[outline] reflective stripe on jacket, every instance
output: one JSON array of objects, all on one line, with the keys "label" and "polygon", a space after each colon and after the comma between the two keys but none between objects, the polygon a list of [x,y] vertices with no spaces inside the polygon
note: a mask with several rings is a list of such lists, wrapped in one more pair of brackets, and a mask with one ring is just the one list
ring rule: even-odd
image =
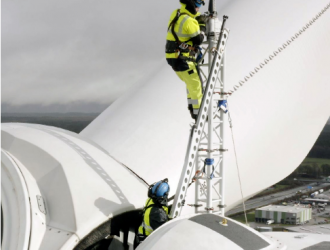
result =
[{"label": "reflective stripe on jacket", "polygon": [[[200,34],[200,28],[198,23],[195,17],[199,15],[201,13],[197,13],[194,15],[187,10],[186,9],[186,4],[181,4],[180,13],[185,15],[181,15],[175,24],[174,29],[174,31],[178,37],[181,42],[185,42],[196,36]],[[167,33],[166,41],[167,40],[172,41],[176,41],[175,38],[172,33],[172,29],[170,28]],[[177,14],[177,10],[176,10],[172,12],[168,26],[170,25],[170,24]],[[166,58],[177,58],[177,57],[176,53],[166,53]],[[187,53],[182,53],[183,56],[189,56],[189,52]],[[191,41],[190,41],[186,43],[190,44],[188,45],[193,45]]]},{"label": "reflective stripe on jacket", "polygon": [[144,211],[144,215],[142,223],[138,230],[140,235],[144,235],[143,228],[147,237],[150,234],[161,225],[168,221],[168,207],[155,204],[153,200],[149,197],[146,202],[145,208],[148,208]]}]

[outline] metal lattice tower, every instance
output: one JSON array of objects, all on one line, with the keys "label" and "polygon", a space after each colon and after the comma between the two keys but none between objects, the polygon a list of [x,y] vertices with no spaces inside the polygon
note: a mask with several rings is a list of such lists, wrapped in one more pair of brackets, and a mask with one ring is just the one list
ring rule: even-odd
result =
[{"label": "metal lattice tower", "polygon": [[[225,73],[225,48],[228,37],[229,31],[224,28],[224,24],[227,17],[224,16],[222,27],[215,11],[215,3],[210,0],[209,12],[205,14],[209,17],[207,27],[207,42],[203,44],[205,50],[205,55],[208,52],[206,63],[200,65],[200,70],[203,86],[203,97],[199,113],[196,124],[192,127],[190,138],[187,149],[185,160],[172,208],[171,213],[172,218],[179,216],[185,200],[187,189],[192,180],[195,180],[195,204],[188,204],[195,206],[195,212],[200,213],[217,213],[224,216],[225,201],[224,196],[224,178],[225,176],[223,155],[225,151],[223,138],[224,130],[224,125],[226,118],[225,112],[218,108],[219,101],[226,100],[227,96],[224,89]],[[206,75],[202,69],[207,66],[208,72]]]},{"label": "metal lattice tower", "polygon": [[[210,106],[208,112],[208,117],[199,145],[195,166],[198,174],[195,177],[195,207],[196,213],[206,212],[211,213],[219,213],[224,216],[224,208],[225,204],[224,195],[224,169],[223,167],[224,159],[223,155],[225,150],[223,137],[224,129],[224,124],[226,116],[223,111],[219,110],[218,105],[219,101],[226,99],[224,88],[225,68],[225,52],[221,51],[222,59],[220,65],[219,72],[216,78],[213,94],[210,98]],[[212,53],[212,49],[216,47],[220,32],[220,21],[216,17],[210,19],[208,26],[211,30],[215,30],[215,33],[210,32],[207,40],[208,47],[207,47],[209,62],[212,62],[214,56],[218,56],[218,53]],[[205,65],[201,65],[201,74],[206,78],[205,83],[211,76],[211,64],[207,64]],[[208,78],[203,71],[203,66],[208,67]]]}]

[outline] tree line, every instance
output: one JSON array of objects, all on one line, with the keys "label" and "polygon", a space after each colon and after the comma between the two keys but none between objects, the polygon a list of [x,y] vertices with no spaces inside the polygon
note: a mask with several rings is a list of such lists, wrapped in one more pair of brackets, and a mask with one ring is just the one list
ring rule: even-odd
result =
[{"label": "tree line", "polygon": [[318,178],[326,177],[330,176],[330,165],[328,164],[320,164],[315,163],[311,164],[306,164],[308,165],[302,164],[289,176],[294,178],[297,177]]},{"label": "tree line", "polygon": [[330,125],[328,124],[327,124],[322,131],[320,135],[316,141],[313,147],[310,151],[307,157],[312,158],[317,158],[330,159]]}]

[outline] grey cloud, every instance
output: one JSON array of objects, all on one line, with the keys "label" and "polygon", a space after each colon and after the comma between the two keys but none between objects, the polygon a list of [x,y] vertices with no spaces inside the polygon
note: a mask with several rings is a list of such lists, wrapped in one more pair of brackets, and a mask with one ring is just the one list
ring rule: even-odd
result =
[{"label": "grey cloud", "polygon": [[[67,103],[83,101],[90,102],[108,103],[113,101],[143,76],[154,63],[162,59],[165,32],[156,26],[151,31],[147,23],[158,17],[159,13],[152,8],[160,3],[131,1],[39,1],[20,2],[5,0],[2,4],[2,101],[15,105]],[[143,12],[137,11],[144,8]]]},{"label": "grey cloud", "polygon": [[[150,74],[164,58],[164,48],[168,19],[170,14],[174,9],[179,7],[179,0],[163,1],[148,0],[140,1],[131,0],[123,1],[87,0],[83,1],[45,0],[18,1],[2,0],[2,101],[15,106],[22,105],[45,105],[79,103],[110,103],[134,86],[142,79],[145,74]],[[226,4],[228,0],[220,2]],[[207,7],[202,10],[206,11]]]}]

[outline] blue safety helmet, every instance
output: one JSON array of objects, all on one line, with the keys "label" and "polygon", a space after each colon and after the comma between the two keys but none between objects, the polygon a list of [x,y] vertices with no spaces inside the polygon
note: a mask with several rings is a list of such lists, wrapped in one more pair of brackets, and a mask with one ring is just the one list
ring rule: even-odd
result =
[{"label": "blue safety helmet", "polygon": [[202,4],[203,5],[205,4],[204,0],[179,0],[180,2],[181,3],[186,5],[185,8],[187,10],[192,14],[194,15],[197,14],[197,10],[196,9],[197,7],[200,8]]},{"label": "blue safety helmet", "polygon": [[162,204],[166,204],[169,192],[170,192],[170,187],[168,183],[168,179],[167,178],[163,180],[153,184],[149,187],[148,193],[148,197],[149,197]]},{"label": "blue safety helmet", "polygon": [[195,4],[196,7],[200,8],[202,6],[200,5],[205,5],[205,4],[204,0],[194,0]]},{"label": "blue safety helmet", "polygon": [[168,183],[160,181],[161,182],[157,182],[153,187],[152,190],[152,194],[159,198],[162,197],[166,196],[168,193],[170,189],[169,185],[168,184]]}]

